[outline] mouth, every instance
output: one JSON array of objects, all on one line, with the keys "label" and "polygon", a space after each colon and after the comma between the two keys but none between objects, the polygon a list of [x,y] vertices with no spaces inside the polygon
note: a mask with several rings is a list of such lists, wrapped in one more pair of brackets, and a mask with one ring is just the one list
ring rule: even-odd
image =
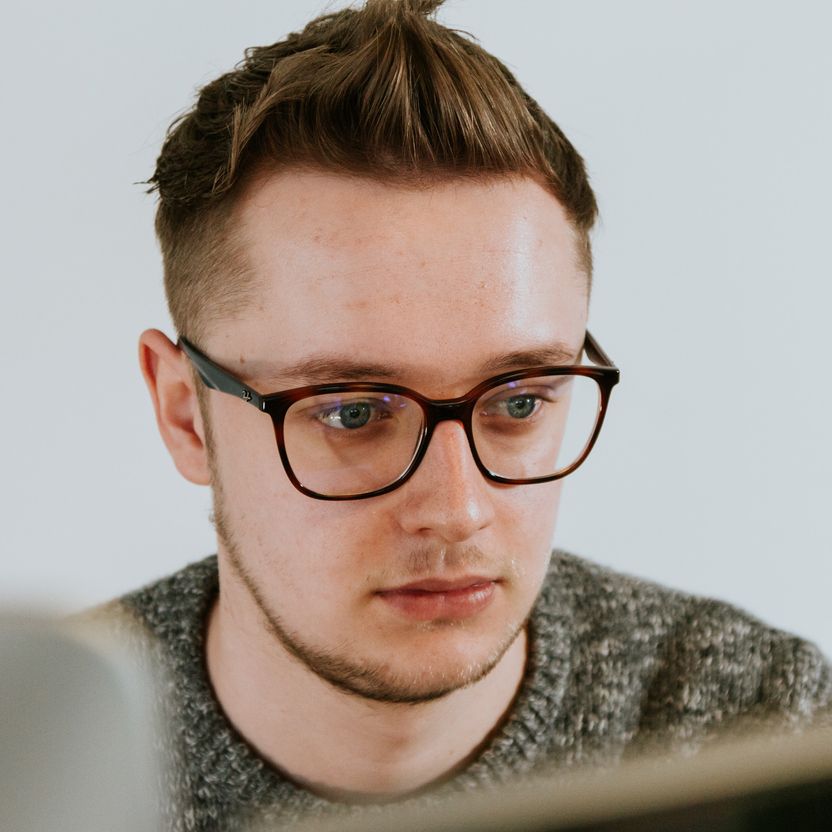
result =
[{"label": "mouth", "polygon": [[454,580],[432,579],[425,579],[388,590],[379,591],[376,595],[398,613],[409,619],[420,621],[427,621],[439,619],[458,620],[472,617],[485,609],[493,600],[501,581],[483,576],[465,576]]}]

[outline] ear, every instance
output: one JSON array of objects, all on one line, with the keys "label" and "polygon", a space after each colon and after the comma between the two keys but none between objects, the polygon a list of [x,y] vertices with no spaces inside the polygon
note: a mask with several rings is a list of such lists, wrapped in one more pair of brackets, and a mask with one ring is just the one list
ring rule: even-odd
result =
[{"label": "ear", "polygon": [[189,362],[186,355],[160,330],[150,329],[142,333],[139,342],[139,363],[152,400],[160,433],[177,469],[187,479],[195,484],[209,485],[211,481],[204,427]]}]

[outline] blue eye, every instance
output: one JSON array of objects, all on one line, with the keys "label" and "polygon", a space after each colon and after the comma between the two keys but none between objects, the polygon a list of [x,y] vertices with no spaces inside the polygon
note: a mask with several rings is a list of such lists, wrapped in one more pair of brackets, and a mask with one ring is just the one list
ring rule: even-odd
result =
[{"label": "blue eye", "polygon": [[368,423],[372,415],[372,408],[368,402],[355,402],[341,407],[336,411],[339,421],[342,427],[350,429],[358,428],[362,427]]},{"label": "blue eye", "polygon": [[516,419],[522,419],[526,418],[534,413],[540,400],[537,396],[525,394],[527,395],[512,396],[504,401],[507,414]]},{"label": "blue eye", "polygon": [[313,417],[328,427],[338,430],[355,430],[366,426],[371,422],[376,422],[386,418],[390,415],[383,402],[378,401],[361,400],[344,403],[338,403],[320,410]]}]

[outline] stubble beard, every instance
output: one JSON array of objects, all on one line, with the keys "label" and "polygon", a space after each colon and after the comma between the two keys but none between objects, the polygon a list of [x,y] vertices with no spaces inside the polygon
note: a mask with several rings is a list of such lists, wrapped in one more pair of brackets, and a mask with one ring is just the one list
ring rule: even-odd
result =
[{"label": "stubble beard", "polygon": [[[476,684],[494,669],[525,628],[527,618],[507,624],[503,637],[484,659],[466,664],[428,679],[419,678],[418,671],[408,676],[394,671],[385,663],[351,658],[350,644],[345,642],[330,650],[322,649],[310,645],[269,606],[256,580],[246,565],[226,507],[225,496],[217,469],[209,427],[205,419],[206,438],[213,489],[213,510],[211,518],[218,537],[228,556],[228,563],[258,609],[268,632],[285,650],[309,671],[344,693],[377,702],[417,705],[442,698],[457,690]],[[433,627],[458,627],[459,621],[432,622]]]}]

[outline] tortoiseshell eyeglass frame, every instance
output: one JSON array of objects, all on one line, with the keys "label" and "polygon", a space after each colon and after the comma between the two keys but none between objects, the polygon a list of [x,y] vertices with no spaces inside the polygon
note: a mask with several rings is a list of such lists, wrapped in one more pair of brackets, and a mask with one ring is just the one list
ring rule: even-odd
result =
[{"label": "tortoiseshell eyeglass frame", "polygon": [[[569,365],[536,367],[504,373],[485,380],[460,397],[434,401],[407,387],[393,384],[368,382],[327,383],[301,387],[268,394],[260,393],[214,362],[182,336],[176,344],[188,357],[207,387],[242,399],[270,416],[273,423],[279,454],[288,478],[297,490],[312,498],[324,500],[345,500],[364,499],[387,493],[400,486],[412,476],[424,456],[435,428],[442,421],[453,420],[462,422],[476,466],[487,479],[503,484],[518,485],[547,482],[563,478],[577,469],[585,460],[594,446],[604,421],[612,388],[620,381],[620,372],[587,330],[582,350],[594,365]],[[408,397],[421,407],[424,417],[421,436],[409,465],[397,479],[383,487],[369,492],[345,495],[329,495],[316,492],[303,485],[292,469],[286,450],[284,434],[284,418],[290,406],[306,397],[351,392],[368,392],[389,393]],[[592,378],[599,386],[599,406],[596,422],[591,436],[579,458],[567,468],[552,475],[529,479],[506,478],[493,473],[483,464],[476,449],[471,420],[476,402],[488,389],[525,378],[558,375],[574,375]]]}]

